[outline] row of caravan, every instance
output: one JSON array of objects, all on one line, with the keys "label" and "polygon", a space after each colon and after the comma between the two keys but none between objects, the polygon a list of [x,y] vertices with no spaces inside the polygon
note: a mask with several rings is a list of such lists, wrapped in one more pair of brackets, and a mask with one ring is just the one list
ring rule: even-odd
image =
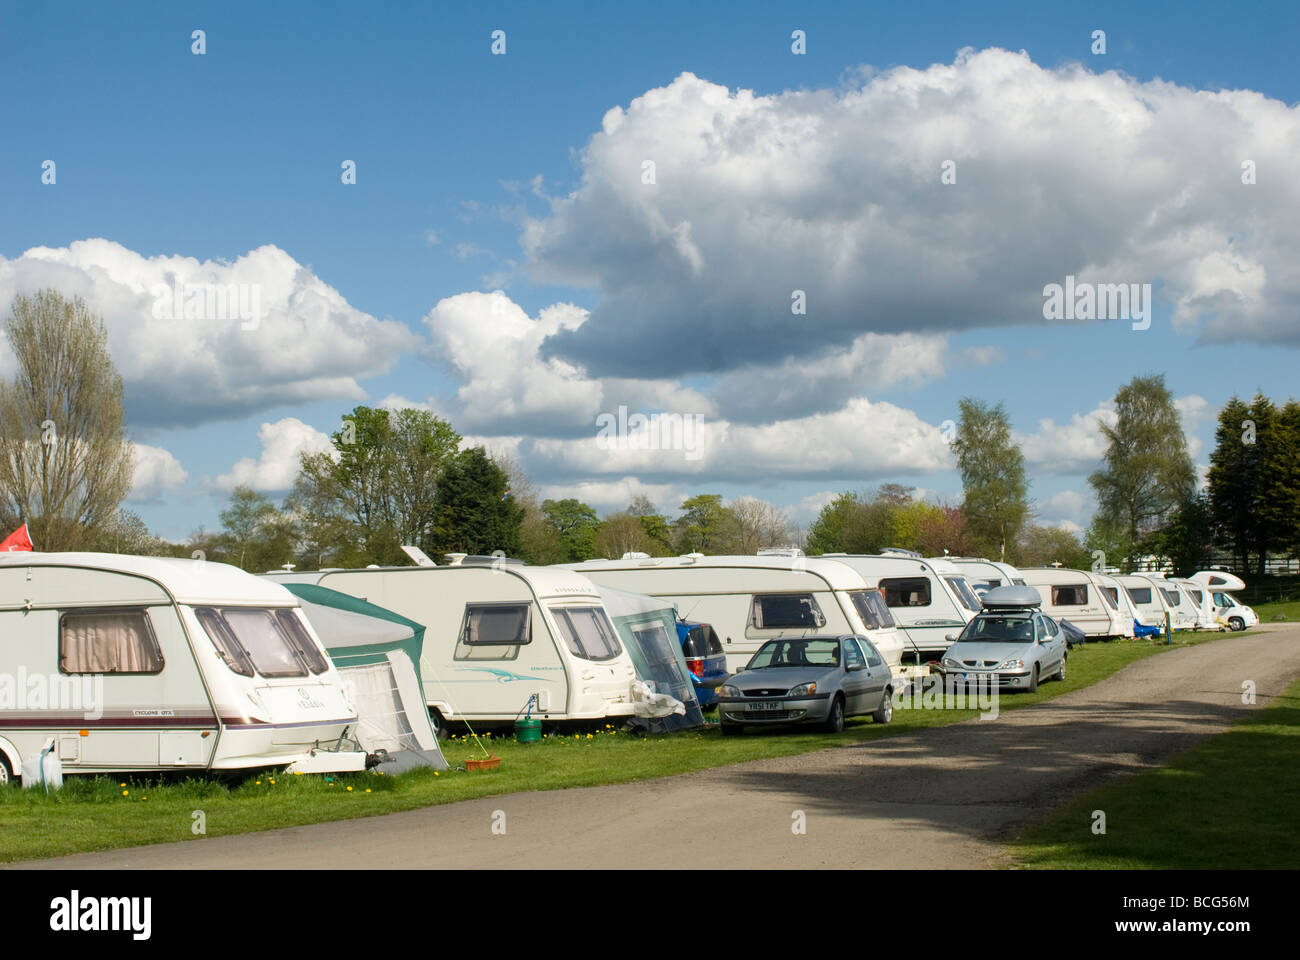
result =
[{"label": "row of caravan", "polygon": [[1027,583],[1040,589],[1046,611],[1098,637],[1132,635],[1134,622],[1163,625],[1166,610],[1176,612],[1174,628],[1223,625],[1234,585],[1052,569],[1024,570],[974,558],[926,558],[904,552],[808,557],[795,550],[755,556],[628,557],[537,568],[499,558],[462,558],[438,566],[412,549],[417,565],[254,575],[214,562],[101,554],[0,553],[0,780],[20,775],[31,758],[54,751],[66,772],[235,769],[291,764],[302,770],[361,769],[384,744],[442,762],[430,720],[508,723],[525,711],[553,721],[591,721],[620,717],[701,719],[674,626],[679,621],[710,623],[734,672],[768,639],[813,634],[856,634],[868,637],[898,674],[903,661],[935,659],[980,609],[979,595],[997,585]]}]

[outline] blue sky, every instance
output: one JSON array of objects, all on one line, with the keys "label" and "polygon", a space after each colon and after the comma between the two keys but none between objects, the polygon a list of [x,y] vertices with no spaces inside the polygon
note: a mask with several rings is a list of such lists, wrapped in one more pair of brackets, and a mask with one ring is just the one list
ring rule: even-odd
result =
[{"label": "blue sky", "polygon": [[[1162,371],[1184,408],[1198,463],[1206,462],[1216,409],[1233,393],[1287,396],[1294,382],[1295,249],[1297,125],[1294,44],[1300,13],[1292,6],[1155,5],[913,4],[845,10],[843,4],[465,5],[224,4],[38,7],[0,4],[0,63],[6,143],[0,158],[0,293],[7,297],[51,275],[23,253],[100,238],[120,246],[53,257],[100,294],[99,261],[123,290],[158,257],[229,266],[270,244],[290,259],[221,276],[332,288],[342,300],[314,327],[287,301],[284,319],[305,331],[204,341],[211,382],[123,352],[158,338],[138,329],[127,295],[101,303],[124,377],[133,439],[171,455],[159,482],[130,505],[172,539],[215,522],[237,462],[274,497],[275,455],[311,439],[287,418],[328,433],[354,403],[395,396],[431,405],[464,432],[513,450],[543,494],[581,494],[605,511],[643,487],[667,509],[692,492],[752,493],[788,508],[804,523],[829,492],[896,480],[948,497],[961,487],[924,432],[955,416],[961,395],[1005,402],[1018,432],[1036,437],[1029,471],[1045,522],[1087,523],[1087,449],[1071,447],[1071,418],[1089,416],[1133,375]],[[680,455],[595,466],[571,444],[591,442],[591,416],[626,401],[649,411],[697,411],[732,428],[724,452],[683,466]],[[1032,291],[1090,267],[1099,282],[1154,282],[1158,294],[1151,330],[1133,331],[1125,321],[1052,326],[1025,312]],[[503,315],[487,300],[456,302],[426,321],[440,301],[501,289],[515,336],[501,358],[529,364],[514,386],[484,358],[494,341],[466,338]],[[743,272],[807,290],[811,308],[797,330],[757,316]],[[1031,106],[1055,95],[1090,106],[1000,139],[962,117],[1006,110],[1013,130],[1018,97]],[[955,189],[931,193],[895,168],[935,138],[959,160]],[[648,204],[609,172],[647,143],[662,156],[659,192]],[[820,369],[867,334],[895,339],[857,343],[865,362],[817,400]],[[728,153],[706,177],[674,151],[714,129]],[[756,195],[713,177],[752,169],[779,186],[772,210],[755,220]],[[1258,154],[1259,184],[1232,200],[1237,159]],[[914,100],[899,69],[935,66],[926,95]],[[788,440],[811,435],[846,452],[821,461]],[[861,414],[856,439],[817,419],[847,409]],[[712,126],[698,111],[721,88],[725,99]],[[1150,105],[1149,129],[1124,127],[1124,116]],[[790,131],[810,131],[806,175]],[[293,351],[302,348],[305,384],[290,387]],[[771,99],[771,110],[751,113],[738,92]],[[782,252],[781,222],[808,239]],[[618,106],[627,120],[602,136],[602,120]],[[340,184],[341,161],[356,161],[357,184]],[[791,54],[793,29],[807,31],[807,54]],[[489,52],[494,29],[506,31],[506,55]],[[994,49],[1027,54],[1027,64],[983,55]],[[191,53],[191,30],[206,31],[206,54]],[[1093,30],[1106,30],[1106,54],[1090,53]],[[44,160],[57,162],[57,184],[40,182]],[[563,318],[539,319],[552,304],[573,304]],[[1196,93],[1244,91],[1225,105]],[[1031,201],[1016,194],[1018,163]],[[559,324],[543,339],[524,328]]]}]

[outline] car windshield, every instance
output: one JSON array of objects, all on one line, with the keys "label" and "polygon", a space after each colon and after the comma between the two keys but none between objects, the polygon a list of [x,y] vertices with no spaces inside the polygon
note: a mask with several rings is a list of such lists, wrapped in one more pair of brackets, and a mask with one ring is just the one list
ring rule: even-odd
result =
[{"label": "car windshield", "polygon": [[840,646],[838,639],[799,638],[774,640],[765,643],[751,659],[745,669],[753,670],[775,667],[803,667],[810,666],[830,668],[840,665]]},{"label": "car windshield", "polygon": [[959,636],[959,642],[1002,642],[1029,643],[1033,641],[1033,626],[1030,613],[1025,611],[991,614],[982,614],[970,622]]}]

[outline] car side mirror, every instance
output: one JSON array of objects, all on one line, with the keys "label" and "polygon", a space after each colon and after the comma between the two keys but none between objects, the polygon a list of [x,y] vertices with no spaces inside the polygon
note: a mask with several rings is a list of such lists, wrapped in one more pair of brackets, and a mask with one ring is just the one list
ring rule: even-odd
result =
[{"label": "car side mirror", "polygon": [[947,634],[944,639],[950,642],[956,642],[957,638],[957,634]]}]

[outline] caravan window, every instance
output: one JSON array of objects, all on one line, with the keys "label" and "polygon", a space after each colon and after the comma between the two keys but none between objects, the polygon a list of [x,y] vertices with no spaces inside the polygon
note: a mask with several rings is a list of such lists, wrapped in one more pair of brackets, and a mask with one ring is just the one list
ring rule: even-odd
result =
[{"label": "caravan window", "polygon": [[1170,606],[1179,606],[1181,601],[1180,594],[1175,590],[1167,590],[1163,588],[1160,588],[1161,592],[1168,602]]},{"label": "caravan window", "polygon": [[228,668],[240,676],[251,677],[255,674],[247,654],[239,644],[225,621],[216,610],[209,608],[198,608],[195,612],[197,617],[221,658]]},{"label": "caravan window", "polygon": [[1110,589],[1103,586],[1100,591],[1103,600],[1108,607],[1112,609],[1117,609],[1116,600]]},{"label": "caravan window", "polygon": [[1118,592],[1117,588],[1107,587],[1102,587],[1103,591],[1109,601],[1109,605],[1113,608],[1117,608],[1118,598]]},{"label": "caravan window", "polygon": [[889,578],[880,580],[880,588],[884,593],[887,605],[893,608],[927,606],[931,604],[931,585],[929,579],[925,577],[913,578]]},{"label": "caravan window", "polygon": [[1203,594],[1201,591],[1188,588],[1187,591],[1195,604],[1199,606],[1203,604]]},{"label": "caravan window", "polygon": [[567,647],[573,656],[594,661],[610,660],[618,656],[622,650],[610,623],[602,608],[593,606],[577,607],[555,607],[552,611],[564,637]]},{"label": "caravan window", "polygon": [[132,610],[110,609],[66,612],[60,617],[59,626],[60,633],[59,666],[61,674],[156,674],[163,669],[164,661],[145,609]]},{"label": "caravan window", "polygon": [[278,626],[271,610],[266,608],[224,608],[221,613],[239,645],[247,654],[258,674],[265,678],[304,677],[309,673],[306,665],[283,632]]},{"label": "caravan window", "polygon": [[946,582],[957,595],[963,607],[972,612],[980,612],[981,604],[978,598],[963,577],[945,577]]},{"label": "caravan window", "polygon": [[1088,593],[1086,585],[1054,585],[1051,589],[1053,606],[1080,606],[1088,604]]},{"label": "caravan window", "polygon": [[455,660],[511,660],[518,657],[520,646],[531,642],[531,604],[526,602],[467,603],[454,655]]},{"label": "caravan window", "polygon": [[1134,604],[1140,606],[1145,605],[1149,605],[1153,602],[1153,597],[1151,588],[1125,587],[1126,591]]},{"label": "caravan window", "polygon": [[755,595],[752,600],[749,624],[756,629],[806,628],[818,628],[825,625],[826,620],[812,594],[794,594]]},{"label": "caravan window", "polygon": [[878,590],[859,590],[849,592],[856,610],[864,625],[868,629],[886,629],[894,627],[895,623],[882,595]]},{"label": "caravan window", "polygon": [[290,609],[278,609],[275,615],[281,627],[298,654],[313,674],[321,674],[328,670],[329,664],[324,654],[303,626],[297,615]]}]

